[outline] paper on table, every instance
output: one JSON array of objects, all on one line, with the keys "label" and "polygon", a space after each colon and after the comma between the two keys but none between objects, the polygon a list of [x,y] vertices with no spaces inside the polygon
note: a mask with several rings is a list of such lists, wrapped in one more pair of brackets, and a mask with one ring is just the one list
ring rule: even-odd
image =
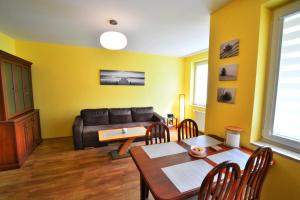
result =
[{"label": "paper on table", "polygon": [[127,132],[125,133],[122,132],[122,129],[119,129],[111,130],[107,132],[103,133],[103,137],[108,137],[121,135],[125,135],[125,134],[127,135],[139,133],[142,133],[146,131],[146,129],[142,127],[137,127],[135,128],[129,128]]},{"label": "paper on table", "polygon": [[191,146],[195,146],[204,148],[205,147],[214,146],[218,144],[219,144],[223,143],[221,142],[220,141],[213,138],[209,136],[203,135],[200,136],[191,138],[183,140],[183,142],[184,142],[189,145]]},{"label": "paper on table", "polygon": [[155,145],[142,146],[143,149],[146,153],[151,159],[166,156],[181,153],[188,151],[176,143],[174,142],[168,142],[170,143],[154,144]]},{"label": "paper on table", "polygon": [[207,157],[209,159],[214,162],[218,164],[223,162],[226,161],[231,161],[236,162],[240,167],[242,171],[244,169],[250,155],[247,154],[237,149],[233,149],[227,151],[215,154]]},{"label": "paper on table", "polygon": [[193,161],[180,164],[162,168],[162,170],[170,180],[176,187],[180,192],[184,192],[201,186],[202,182],[208,173],[213,167],[210,164],[203,160],[195,160],[197,161]]}]

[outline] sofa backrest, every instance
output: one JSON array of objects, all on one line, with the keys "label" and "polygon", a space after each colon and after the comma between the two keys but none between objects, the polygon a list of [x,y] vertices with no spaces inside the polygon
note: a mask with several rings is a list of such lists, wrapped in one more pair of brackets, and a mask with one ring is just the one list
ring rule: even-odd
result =
[{"label": "sofa backrest", "polygon": [[81,110],[81,117],[83,120],[83,124],[86,126],[105,125],[109,124],[109,114],[108,109],[104,108],[102,109],[87,109]]},{"label": "sofa backrest", "polygon": [[153,107],[136,107],[131,109],[132,113],[132,118],[134,122],[139,122],[152,121],[153,119]]},{"label": "sofa backrest", "polygon": [[81,110],[81,117],[83,120],[83,125],[86,126],[109,125],[107,124],[118,124],[136,122],[145,122],[152,121],[153,119],[153,107],[135,107],[133,108],[113,108],[109,109],[105,108],[95,109],[87,109]]},{"label": "sofa backrest", "polygon": [[131,109],[129,108],[113,108],[109,109],[109,116],[110,124],[118,124],[127,123],[131,123],[132,121]]}]

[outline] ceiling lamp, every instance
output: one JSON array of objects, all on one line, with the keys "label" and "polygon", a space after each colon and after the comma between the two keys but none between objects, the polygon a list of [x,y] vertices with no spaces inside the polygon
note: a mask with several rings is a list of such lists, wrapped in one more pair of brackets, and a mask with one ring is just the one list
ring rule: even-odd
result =
[{"label": "ceiling lamp", "polygon": [[[109,31],[102,33],[100,37],[100,43],[102,46],[103,47],[110,50],[119,50],[124,49],[127,45],[127,40],[126,36],[122,33],[114,31]],[[109,20],[109,23],[112,25],[116,25],[118,24],[117,21],[112,19],[113,20]]]}]

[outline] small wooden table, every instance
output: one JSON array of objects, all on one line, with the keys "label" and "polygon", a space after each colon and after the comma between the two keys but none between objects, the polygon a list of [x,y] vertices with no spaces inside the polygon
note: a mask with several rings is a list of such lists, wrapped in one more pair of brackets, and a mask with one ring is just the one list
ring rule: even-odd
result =
[{"label": "small wooden table", "polygon": [[132,128],[127,128],[127,133],[123,133],[121,129],[116,129],[100,130],[98,131],[99,141],[102,142],[110,142],[115,141],[124,140],[124,142],[120,147],[118,150],[115,150],[111,151],[112,160],[128,157],[131,155],[127,153],[130,146],[136,138],[141,137],[145,137],[146,129],[145,127],[134,127]]},{"label": "small wooden table", "polygon": [[[191,197],[195,195],[199,192],[199,187],[182,193],[178,190],[164,173],[161,169],[162,168],[191,161],[200,159],[189,156],[188,152],[171,155],[158,158],[154,159],[150,159],[141,146],[136,146],[131,149],[130,153],[140,173],[140,199],[145,200],[146,194],[146,187],[149,188],[154,198],[158,200],[174,200],[185,199]],[[220,147],[222,147],[222,151],[217,152],[209,147],[206,148],[207,156],[208,156],[230,150],[233,148],[223,145],[225,144],[219,144]],[[183,142],[178,142],[178,144],[187,150],[191,147]],[[251,155],[252,151],[244,148],[240,148],[240,150],[250,155]],[[216,166],[217,164],[207,158],[203,159],[212,165],[212,166]],[[210,136],[221,141],[218,137],[212,135],[208,135]]]}]

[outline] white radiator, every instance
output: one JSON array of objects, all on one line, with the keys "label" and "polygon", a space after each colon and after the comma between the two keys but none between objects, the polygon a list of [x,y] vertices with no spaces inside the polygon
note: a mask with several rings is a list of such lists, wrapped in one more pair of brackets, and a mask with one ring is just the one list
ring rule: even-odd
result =
[{"label": "white radiator", "polygon": [[205,126],[205,112],[194,110],[193,111],[195,114],[195,120],[198,126],[198,130],[202,132],[204,132]]}]

